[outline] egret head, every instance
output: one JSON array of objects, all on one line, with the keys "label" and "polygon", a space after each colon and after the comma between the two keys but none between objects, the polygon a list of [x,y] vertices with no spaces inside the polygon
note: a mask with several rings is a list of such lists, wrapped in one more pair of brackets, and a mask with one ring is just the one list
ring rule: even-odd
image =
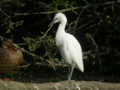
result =
[{"label": "egret head", "polygon": [[53,21],[53,23],[64,22],[65,22],[66,24],[67,20],[66,16],[62,13],[59,13],[55,14]]},{"label": "egret head", "polygon": [[52,22],[48,25],[50,28],[56,23],[63,23],[65,25],[67,23],[67,19],[65,15],[62,13],[59,13],[55,14],[55,15]]}]

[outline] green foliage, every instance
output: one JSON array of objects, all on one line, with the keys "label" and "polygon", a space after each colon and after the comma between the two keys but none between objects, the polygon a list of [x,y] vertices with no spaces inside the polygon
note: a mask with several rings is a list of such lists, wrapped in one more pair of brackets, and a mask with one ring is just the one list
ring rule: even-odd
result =
[{"label": "green foliage", "polygon": [[[48,63],[53,67],[55,68],[54,65],[55,58],[61,57],[57,51],[54,40],[56,29],[56,27],[53,27],[47,34],[46,33],[48,29],[48,25],[52,19],[52,15],[60,10],[66,14],[68,19],[68,24],[69,24],[66,29],[69,32],[75,35],[81,43],[83,48],[83,51],[91,51],[84,57],[87,57],[85,61],[85,65],[87,65],[87,69],[88,71],[92,71],[94,67],[95,69],[93,70],[100,71],[105,71],[107,67],[111,67],[111,63],[118,63],[120,58],[119,54],[120,46],[118,42],[119,42],[120,38],[120,15],[119,13],[120,7],[118,3],[115,3],[108,0],[90,0],[92,1],[84,0],[52,0],[48,1],[26,0],[27,1],[21,0],[1,0],[0,3],[1,8],[0,13],[0,35],[2,35],[5,37],[13,39],[14,42],[20,43],[24,43],[23,49],[24,48],[30,52],[32,52],[42,57],[41,59]],[[43,39],[44,34],[46,34],[45,37]],[[114,64],[112,67],[115,67]],[[37,59],[39,58],[35,58],[33,59]],[[75,8],[78,7],[80,8]]]},{"label": "green foliage", "polygon": [[9,22],[8,20],[8,27],[6,33],[12,33],[10,32],[16,30],[14,29],[22,25],[23,24],[23,20],[22,20],[15,22],[14,22],[10,20]]},{"label": "green foliage", "polygon": [[34,38],[27,37],[23,37],[23,39],[26,43],[28,46],[29,51],[33,51],[34,50],[34,46],[36,45],[34,45],[36,41]]}]

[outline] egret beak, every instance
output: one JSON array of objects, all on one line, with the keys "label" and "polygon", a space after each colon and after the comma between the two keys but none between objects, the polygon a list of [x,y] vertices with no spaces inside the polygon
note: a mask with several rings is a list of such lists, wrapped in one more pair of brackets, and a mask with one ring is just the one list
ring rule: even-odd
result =
[{"label": "egret beak", "polygon": [[54,24],[54,21],[53,21],[47,26],[49,27],[47,31],[47,33],[50,31]]},{"label": "egret beak", "polygon": [[54,20],[47,26],[50,28],[54,25]]}]

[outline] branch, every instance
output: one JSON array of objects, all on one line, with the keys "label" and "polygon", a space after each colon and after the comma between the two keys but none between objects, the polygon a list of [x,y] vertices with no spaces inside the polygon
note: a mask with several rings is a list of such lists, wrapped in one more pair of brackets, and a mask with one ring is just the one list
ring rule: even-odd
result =
[{"label": "branch", "polygon": [[16,13],[13,15],[17,16],[21,16],[22,15],[23,16],[28,15],[32,15],[33,13],[33,15],[46,14],[51,14],[59,12],[63,12],[72,11],[78,9],[86,9],[92,7],[97,7],[103,5],[101,6],[107,5],[111,5],[119,2],[114,1],[111,1],[109,2],[102,3],[96,4],[87,4],[86,6],[80,7],[75,7],[63,9],[59,10],[51,11],[40,12],[26,13]]},{"label": "branch", "polygon": [[0,8],[0,12],[8,18],[10,19],[11,17],[4,11]]}]

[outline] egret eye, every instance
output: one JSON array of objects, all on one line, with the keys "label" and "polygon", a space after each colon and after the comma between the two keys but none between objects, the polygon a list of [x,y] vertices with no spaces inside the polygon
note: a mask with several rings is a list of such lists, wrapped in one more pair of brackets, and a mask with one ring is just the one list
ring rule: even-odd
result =
[{"label": "egret eye", "polygon": [[59,22],[58,18],[54,18],[53,22],[54,20],[54,23],[58,23]]}]

